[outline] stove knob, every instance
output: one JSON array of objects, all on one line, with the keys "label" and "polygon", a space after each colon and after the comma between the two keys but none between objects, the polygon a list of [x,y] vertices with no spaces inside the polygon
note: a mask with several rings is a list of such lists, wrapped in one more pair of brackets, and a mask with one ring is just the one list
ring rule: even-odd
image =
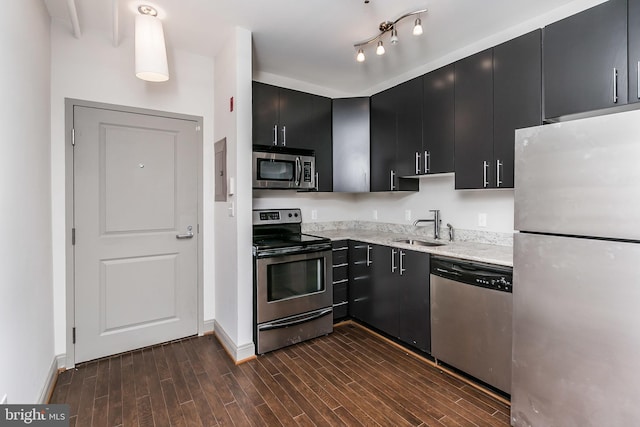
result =
[{"label": "stove knob", "polygon": [[288,215],[291,219],[292,215],[290,212]]},{"label": "stove knob", "polygon": [[298,217],[298,213],[296,213],[293,215],[297,218]]}]

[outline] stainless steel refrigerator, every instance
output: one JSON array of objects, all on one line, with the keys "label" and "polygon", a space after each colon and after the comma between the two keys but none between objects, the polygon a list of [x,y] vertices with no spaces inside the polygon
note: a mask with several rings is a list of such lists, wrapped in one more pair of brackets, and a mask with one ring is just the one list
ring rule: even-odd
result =
[{"label": "stainless steel refrigerator", "polygon": [[640,111],[626,112],[524,129],[516,131],[515,160],[515,225],[513,295],[512,425],[549,427],[624,426],[640,425]]}]

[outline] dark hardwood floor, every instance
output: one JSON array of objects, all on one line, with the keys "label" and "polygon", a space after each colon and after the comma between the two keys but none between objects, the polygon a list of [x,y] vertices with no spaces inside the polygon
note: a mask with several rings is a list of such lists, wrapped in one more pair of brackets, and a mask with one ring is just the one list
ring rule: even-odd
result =
[{"label": "dark hardwood floor", "polygon": [[71,426],[213,426],[217,425],[302,426],[352,425],[377,426],[509,426],[509,407],[355,325],[346,324],[337,327],[333,334],[264,355],[238,366],[234,365],[214,336],[196,337],[127,353],[88,363],[60,374],[50,402],[70,404]]}]

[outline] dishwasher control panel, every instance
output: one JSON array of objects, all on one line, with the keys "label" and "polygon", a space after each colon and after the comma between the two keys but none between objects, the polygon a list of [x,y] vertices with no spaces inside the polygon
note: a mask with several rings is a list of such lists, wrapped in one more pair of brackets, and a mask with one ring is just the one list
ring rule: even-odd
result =
[{"label": "dishwasher control panel", "polygon": [[473,285],[498,291],[511,293],[513,288],[512,279],[512,268],[503,266],[447,258],[431,257],[431,274],[466,284]]}]

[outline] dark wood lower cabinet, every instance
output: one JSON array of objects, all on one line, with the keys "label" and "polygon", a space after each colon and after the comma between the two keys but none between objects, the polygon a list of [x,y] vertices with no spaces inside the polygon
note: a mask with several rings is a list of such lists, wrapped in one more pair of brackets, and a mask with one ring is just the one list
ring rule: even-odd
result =
[{"label": "dark wood lower cabinet", "polygon": [[349,279],[348,248],[348,240],[336,241],[332,243],[333,284],[333,316],[334,322],[346,318],[348,314],[348,285]]},{"label": "dark wood lower cabinet", "polygon": [[370,324],[373,318],[372,307],[371,289],[373,278],[372,273],[373,269],[372,264],[371,253],[373,245],[357,241],[349,241],[349,315],[358,320]]},{"label": "dark wood lower cabinet", "polygon": [[388,335],[425,352],[430,352],[430,316],[429,293],[429,254],[385,246],[358,242],[350,242],[350,283],[349,312],[352,317]]}]

